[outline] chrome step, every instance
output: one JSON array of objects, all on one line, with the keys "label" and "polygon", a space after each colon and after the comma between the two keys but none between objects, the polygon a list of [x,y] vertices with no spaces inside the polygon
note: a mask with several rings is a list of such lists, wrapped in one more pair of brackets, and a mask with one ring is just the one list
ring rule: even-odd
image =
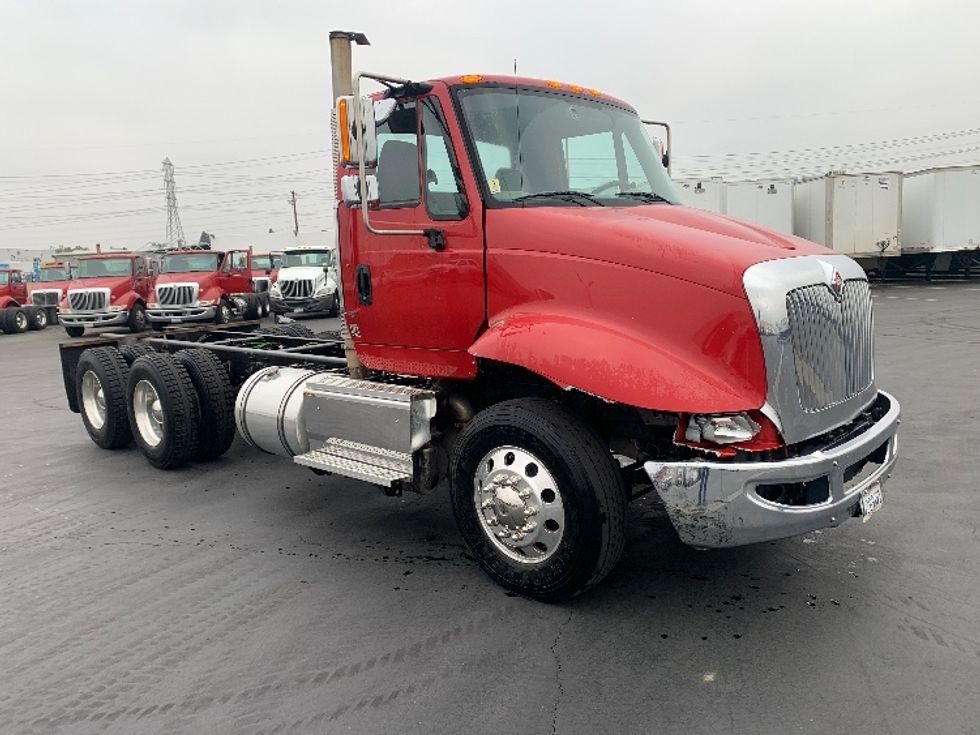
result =
[{"label": "chrome step", "polygon": [[398,482],[411,482],[413,475],[413,466],[411,454],[332,437],[319,448],[294,457],[294,462],[300,465],[350,478],[388,487]]}]

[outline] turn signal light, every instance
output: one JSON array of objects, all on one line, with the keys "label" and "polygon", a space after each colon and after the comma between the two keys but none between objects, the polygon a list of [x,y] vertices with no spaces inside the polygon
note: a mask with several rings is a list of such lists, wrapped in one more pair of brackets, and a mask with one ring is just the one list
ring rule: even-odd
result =
[{"label": "turn signal light", "polygon": [[460,81],[465,84],[474,84],[479,82],[483,79],[482,75],[471,74],[469,75],[464,75],[460,77]]},{"label": "turn signal light", "polygon": [[348,133],[350,129],[349,122],[349,98],[343,98],[338,101],[337,114],[338,130],[340,133],[341,160],[346,162],[352,160],[350,146],[350,137]]}]

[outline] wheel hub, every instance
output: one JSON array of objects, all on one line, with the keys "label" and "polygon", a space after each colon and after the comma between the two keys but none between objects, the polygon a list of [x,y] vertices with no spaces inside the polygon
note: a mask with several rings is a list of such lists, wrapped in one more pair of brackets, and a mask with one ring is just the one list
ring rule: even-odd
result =
[{"label": "wheel hub", "polygon": [[83,375],[81,384],[82,406],[90,425],[97,431],[101,429],[106,422],[107,409],[104,389],[98,377],[93,371],[89,370]]},{"label": "wheel hub", "polygon": [[480,463],[474,483],[474,499],[483,530],[497,549],[513,560],[528,564],[540,563],[551,557],[560,544],[564,528],[564,509],[554,478],[545,466],[537,457],[519,448],[507,446],[490,451]]},{"label": "wheel hub", "polygon": [[165,419],[159,395],[153,385],[148,380],[140,380],[133,389],[132,399],[133,411],[136,427],[141,439],[150,447],[156,447],[163,441],[165,426]]}]

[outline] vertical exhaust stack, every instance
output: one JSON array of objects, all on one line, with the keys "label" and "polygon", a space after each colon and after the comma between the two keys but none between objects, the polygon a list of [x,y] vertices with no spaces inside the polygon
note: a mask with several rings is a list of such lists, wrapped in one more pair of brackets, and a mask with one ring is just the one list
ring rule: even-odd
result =
[{"label": "vertical exhaust stack", "polygon": [[[334,107],[339,97],[353,95],[352,70],[352,45],[371,45],[363,33],[336,30],[329,33],[332,80],[332,88]],[[346,320],[342,319],[341,330],[349,373],[352,377],[362,379],[367,377],[367,371],[359,361],[346,324]],[[335,227],[335,236],[341,280],[339,292],[341,314],[345,312],[344,301],[343,272],[344,255],[340,235],[339,221]]]}]

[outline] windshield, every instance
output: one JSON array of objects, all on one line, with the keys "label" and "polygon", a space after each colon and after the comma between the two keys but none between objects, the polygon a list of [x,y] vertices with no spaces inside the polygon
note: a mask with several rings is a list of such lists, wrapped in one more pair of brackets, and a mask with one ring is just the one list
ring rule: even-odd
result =
[{"label": "windshield", "polygon": [[132,272],[131,262],[130,258],[106,258],[104,259],[79,260],[76,277],[82,279],[86,278],[131,276]]},{"label": "windshield", "polygon": [[[492,201],[500,204],[527,203],[581,205],[634,205],[655,202],[678,203],[677,193],[642,123],[635,114],[598,100],[528,88],[474,88],[461,89],[458,94],[468,134],[474,143],[483,179]],[[548,193],[566,193],[564,198],[557,199],[544,195]]]},{"label": "windshield", "polygon": [[0,285],[7,285],[9,282],[9,272],[0,272]]},{"label": "windshield", "polygon": [[283,268],[308,266],[311,267],[333,267],[336,263],[334,250],[319,250],[315,251],[307,250],[302,251],[288,252],[283,254],[281,263]]},{"label": "windshield", "polygon": [[221,263],[223,253],[208,252],[204,253],[183,254],[165,255],[162,259],[160,273],[212,272],[216,271]]},{"label": "windshield", "polygon": [[67,267],[45,267],[40,269],[40,282],[53,282],[69,280],[70,276]]},{"label": "windshield", "polygon": [[254,270],[269,270],[279,268],[281,258],[278,256],[266,255],[253,256],[252,262]]}]

